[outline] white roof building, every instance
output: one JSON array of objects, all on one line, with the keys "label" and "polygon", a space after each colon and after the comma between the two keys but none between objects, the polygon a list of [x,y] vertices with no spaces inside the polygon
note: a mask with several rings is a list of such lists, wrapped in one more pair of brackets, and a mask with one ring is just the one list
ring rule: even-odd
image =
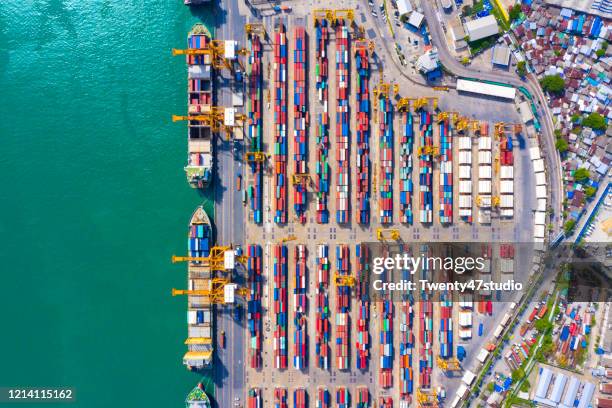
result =
[{"label": "white roof building", "polygon": [[465,28],[471,42],[479,40],[493,35],[498,34],[499,30],[498,24],[495,17],[492,15],[484,17],[469,21],[465,24]]},{"label": "white roof building", "polygon": [[413,11],[408,21],[408,24],[412,25],[413,27],[420,28],[423,22],[425,16],[417,11]]},{"label": "white roof building", "polygon": [[416,68],[423,73],[427,73],[433,71],[438,68],[439,60],[437,50],[436,48],[432,48],[432,49],[419,57],[416,63]]},{"label": "white roof building", "polygon": [[413,11],[413,8],[409,0],[397,0],[397,5],[400,16],[401,17],[406,15]]}]

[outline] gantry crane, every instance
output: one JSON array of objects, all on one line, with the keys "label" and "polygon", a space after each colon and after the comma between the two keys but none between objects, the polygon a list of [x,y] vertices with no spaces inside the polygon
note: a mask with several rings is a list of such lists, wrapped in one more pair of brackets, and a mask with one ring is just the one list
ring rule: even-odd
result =
[{"label": "gantry crane", "polygon": [[438,106],[438,97],[420,97],[416,98],[412,97],[404,97],[399,99],[398,104],[398,110],[401,109],[407,110],[410,106],[410,102],[413,101],[413,109],[416,111],[423,108],[428,105],[429,102],[433,102],[432,103],[434,110],[436,110]]},{"label": "gantry crane", "polygon": [[294,186],[297,185],[312,185],[312,179],[309,173],[296,173],[292,175],[292,183]]},{"label": "gantry crane", "polygon": [[417,389],[417,400],[420,407],[430,407],[434,408],[438,406],[437,393],[435,390],[427,391],[422,390],[424,389]]},{"label": "gantry crane", "polygon": [[397,102],[396,105],[396,110],[400,112],[402,112],[402,111],[406,112],[410,110],[410,99],[405,97],[401,97]]},{"label": "gantry crane", "polygon": [[370,40],[360,39],[355,42],[355,49],[356,51],[361,50],[366,50],[370,52],[370,53],[374,52],[375,46],[375,45],[374,41]]},{"label": "gantry crane", "polygon": [[455,125],[455,128],[460,132],[465,130],[468,126],[468,120],[466,117],[462,117],[458,119]]},{"label": "gantry crane", "polygon": [[348,26],[351,26],[354,20],[354,10],[352,9],[335,9],[337,10],[333,10],[332,22],[333,26],[337,24],[339,20],[348,20],[349,22]]},{"label": "gantry crane", "polygon": [[347,286],[352,287],[355,285],[356,281],[355,277],[351,275],[343,275],[336,272],[334,276],[334,282],[336,286]]},{"label": "gantry crane", "polygon": [[240,127],[246,122],[247,118],[244,114],[235,112],[235,108],[228,108],[216,106],[212,106],[209,112],[203,112],[196,115],[173,115],[172,118],[173,122],[184,120],[200,121],[205,125],[210,127],[215,132],[225,130],[228,140],[233,133],[233,128]]},{"label": "gantry crane", "polygon": [[[227,57],[225,53],[225,41],[221,40],[210,40],[210,41],[205,48],[172,49],[172,56],[185,55],[204,55],[210,57],[210,62],[213,67],[214,68],[219,70],[225,68],[231,71],[234,71],[234,67],[233,62],[235,62],[243,69],[242,64],[238,58]],[[240,55],[248,55],[249,51],[244,48],[239,48],[235,50],[235,54]]]},{"label": "gantry crane", "polygon": [[[209,256],[205,257],[177,256],[173,255],[171,259],[172,263],[185,262],[201,262],[203,267],[209,267],[213,271],[225,271],[225,264],[226,252],[233,251],[232,246],[213,246],[210,250]],[[247,262],[247,256],[238,256],[234,255],[234,260],[243,264]]]},{"label": "gantry crane", "polygon": [[476,120],[470,120],[469,123],[471,130],[474,134],[477,133],[479,133],[480,129],[480,121]]},{"label": "gantry crane", "polygon": [[389,239],[396,241],[398,241],[401,239],[399,230],[395,229],[391,229],[377,228],[376,233],[377,239],[380,241],[387,241],[386,235],[384,234],[389,233]]},{"label": "gantry crane", "polygon": [[496,139],[498,140],[504,135],[505,129],[505,123],[503,122],[496,122],[494,126],[494,134]]},{"label": "gantry crane", "polygon": [[246,33],[249,37],[253,35],[262,36],[267,39],[267,32],[266,32],[264,24],[259,22],[255,22],[253,23],[249,23],[245,24],[245,29]]},{"label": "gantry crane", "polygon": [[246,161],[250,163],[253,162],[265,162],[267,158],[266,154],[263,152],[257,151],[253,151],[251,152],[246,152],[244,157]]},{"label": "gantry crane", "polygon": [[317,25],[318,21],[322,20],[326,20],[333,21],[334,15],[332,10],[328,9],[315,9],[312,11],[313,17],[313,21],[315,28]]},{"label": "gantry crane", "polygon": [[441,156],[440,155],[438,146],[421,146],[417,149],[418,155],[432,155],[435,157]]},{"label": "gantry crane", "polygon": [[234,283],[230,283],[228,279],[224,278],[213,278],[206,281],[210,284],[208,289],[202,289],[184,290],[173,288],[172,291],[172,296],[186,295],[191,296],[201,296],[207,298],[208,302],[212,304],[226,304],[226,288],[230,285],[234,285],[234,294],[243,297],[249,294],[248,288],[238,287]]},{"label": "gantry crane", "polygon": [[280,240],[281,243],[284,243],[292,241],[297,240],[297,237],[295,235],[291,235],[286,237],[285,237]]},{"label": "gantry crane", "polygon": [[437,359],[437,364],[442,370],[447,371],[457,371],[461,370],[460,363],[456,358],[444,359],[438,356]]}]

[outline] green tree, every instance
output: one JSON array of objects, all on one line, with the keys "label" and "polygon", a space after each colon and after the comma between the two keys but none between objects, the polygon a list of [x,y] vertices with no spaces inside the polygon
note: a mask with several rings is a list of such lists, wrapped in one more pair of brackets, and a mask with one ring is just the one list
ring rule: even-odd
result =
[{"label": "green tree", "polygon": [[591,198],[595,195],[596,191],[597,191],[595,187],[591,186],[587,186],[584,190],[584,192],[587,198]]},{"label": "green tree", "polygon": [[601,48],[596,51],[596,56],[599,58],[603,57],[607,51],[602,48]]},{"label": "green tree", "polygon": [[563,78],[559,75],[546,75],[541,81],[541,85],[544,90],[550,93],[555,94],[562,94],[564,90],[565,86],[565,82]]},{"label": "green tree", "polygon": [[565,233],[565,234],[570,235],[573,230],[575,226],[576,222],[574,219],[569,219],[571,220],[566,221],[564,225],[563,224],[563,229]]},{"label": "green tree", "polygon": [[487,388],[489,392],[493,392],[494,390],[494,384],[495,386],[494,382],[491,382],[487,384]]},{"label": "green tree", "polygon": [[584,168],[578,168],[574,173],[574,177],[575,181],[579,182],[583,182],[587,180],[590,176],[590,174],[588,170]]},{"label": "green tree", "polygon": [[535,322],[534,327],[541,333],[545,333],[549,331],[552,327],[552,323],[548,321],[549,320],[545,317],[540,319],[539,319]]},{"label": "green tree", "polygon": [[523,77],[525,76],[527,72],[526,67],[526,62],[524,61],[519,61],[517,64],[517,72],[519,75],[519,76]]},{"label": "green tree", "polygon": [[555,145],[557,149],[560,153],[563,153],[567,151],[569,147],[568,142],[563,138],[558,138],[556,141]]},{"label": "green tree", "polygon": [[521,368],[515,369],[517,370],[512,371],[511,377],[514,382],[516,382],[525,377],[525,373],[523,369]]},{"label": "green tree", "polygon": [[604,117],[600,114],[596,112],[593,112],[585,118],[583,122],[583,126],[591,128],[597,130],[605,130],[606,128],[606,122]]},{"label": "green tree", "polygon": [[575,113],[571,116],[571,120],[573,123],[577,123],[580,120],[581,116],[580,114],[576,113]]},{"label": "green tree", "polygon": [[520,16],[521,12],[521,6],[518,4],[509,7],[508,11],[509,17],[511,21],[517,20]]},{"label": "green tree", "polygon": [[520,388],[521,391],[525,392],[529,392],[530,388],[530,384],[528,380],[524,380]]}]

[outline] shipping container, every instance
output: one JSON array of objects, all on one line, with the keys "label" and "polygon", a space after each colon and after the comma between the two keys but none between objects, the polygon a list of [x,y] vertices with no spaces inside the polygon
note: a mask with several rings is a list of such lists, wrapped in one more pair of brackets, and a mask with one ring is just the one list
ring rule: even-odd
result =
[{"label": "shipping container", "polygon": [[317,158],[315,171],[316,173],[316,208],[316,219],[318,224],[324,224],[329,222],[329,217],[328,202],[330,179],[329,152],[329,114],[327,109],[328,103],[328,61],[327,50],[329,31],[327,20],[321,20],[317,19],[315,22],[315,53],[316,57],[315,68],[315,77],[318,100],[321,110],[317,115],[316,130],[316,154]]},{"label": "shipping container", "polygon": [[[297,26],[294,30],[294,42],[293,53],[294,73],[293,77],[294,81],[294,95],[293,99],[294,105],[294,174],[307,174],[308,170],[307,166],[308,160],[308,134],[309,118],[307,100],[308,91],[307,84],[307,79],[308,75],[306,70],[308,53],[306,47],[307,41],[305,27],[301,26]],[[294,184],[294,209],[299,220],[302,224],[306,222],[307,196],[307,179],[302,178],[299,182]]]},{"label": "shipping container", "polygon": [[319,244],[317,247],[316,265],[317,269],[317,285],[315,290],[316,302],[316,326],[315,349],[317,357],[317,367],[326,370],[330,369],[329,359],[330,353],[329,340],[330,342],[331,324],[329,318],[330,314],[329,305],[329,278],[330,272],[329,249],[327,245]]},{"label": "shipping container", "polygon": [[381,93],[377,102],[378,107],[379,153],[379,173],[378,177],[379,183],[379,222],[382,224],[389,224],[393,223],[393,182],[394,164],[393,141],[393,113],[394,109],[389,97],[383,93]]},{"label": "shipping container", "polygon": [[369,80],[370,71],[369,62],[369,53],[366,45],[356,45],[355,62],[355,67],[357,71],[357,87],[356,98],[357,126],[356,131],[357,153],[357,169],[356,194],[357,202],[356,221],[360,224],[368,224],[370,220],[370,151],[369,143],[370,139],[370,113]]},{"label": "shipping container", "polygon": [[[263,145],[262,142],[263,133],[262,124],[262,75],[263,71],[262,66],[262,45],[258,35],[251,35],[249,42],[249,77],[248,105],[247,109],[248,115],[248,138],[251,142],[247,150],[251,152],[262,152]],[[252,183],[248,188],[248,196],[250,204],[250,208],[254,223],[259,224],[263,223],[263,211],[262,213],[263,199],[262,187],[263,181],[263,163],[258,161],[251,161],[249,164],[252,176]]]},{"label": "shipping container", "polygon": [[434,150],[433,141],[433,115],[427,111],[423,109],[419,111],[420,121],[419,125],[421,133],[420,138],[419,171],[419,198],[420,206],[419,219],[422,224],[431,224],[433,221],[433,157]]},{"label": "shipping container", "polygon": [[287,327],[288,309],[287,311],[288,295],[287,285],[288,255],[287,247],[283,245],[277,244],[272,246],[272,257],[274,284],[273,291],[274,312],[276,316],[274,330],[273,344],[274,356],[274,367],[278,369],[287,369],[288,354],[287,345],[288,340]]},{"label": "shipping container", "polygon": [[336,67],[336,130],[335,134],[337,167],[336,182],[336,222],[343,225],[349,221],[350,180],[350,110],[348,96],[348,89],[350,81],[349,64],[348,56],[349,54],[349,28],[341,19],[336,26],[336,51],[335,55]]},{"label": "shipping container", "polygon": [[308,345],[307,312],[307,294],[308,282],[307,259],[307,251],[306,246],[301,244],[295,246],[294,253],[295,267],[293,297],[293,318],[295,327],[293,347],[293,354],[294,368],[302,370],[308,366]]},{"label": "shipping container", "polygon": [[400,173],[399,182],[400,222],[407,224],[412,225],[413,221],[413,182],[412,180],[413,166],[414,127],[412,114],[409,109],[401,113],[400,122],[401,129],[400,144]]},{"label": "shipping container", "polygon": [[261,368],[262,319],[261,318],[262,309],[261,305],[262,291],[262,248],[258,245],[249,245],[247,248],[247,287],[249,291],[247,299],[247,322],[250,339],[248,342],[249,360],[251,368]]},{"label": "shipping container", "polygon": [[[349,346],[350,324],[350,286],[341,284],[338,282],[336,286],[337,293],[336,302],[335,327],[336,339],[336,367],[340,370],[349,370]],[[350,276],[350,258],[348,245],[345,244],[336,246],[336,273],[340,276]]]},{"label": "shipping container", "polygon": [[287,389],[285,388],[275,388],[274,391],[274,408],[288,408],[288,396]]},{"label": "shipping container", "polygon": [[284,23],[279,23],[275,29],[273,37],[273,45],[274,59],[273,68],[274,86],[272,94],[274,110],[274,149],[273,153],[274,167],[274,191],[273,189],[275,215],[274,216],[274,222],[278,224],[285,224],[287,221],[287,157],[288,153],[287,144],[287,66],[288,46]]},{"label": "shipping container", "polygon": [[365,245],[356,245],[356,252],[357,300],[358,312],[356,350],[356,368],[362,370],[367,370],[369,363],[370,354],[369,323],[369,297],[368,292],[370,271],[369,268],[370,263],[369,248]]},{"label": "shipping container", "polygon": [[446,119],[439,122],[440,144],[440,155],[439,176],[440,180],[439,185],[439,219],[441,224],[450,224],[453,220],[453,160],[452,156],[453,148],[453,129],[450,121]]},{"label": "shipping container", "polygon": [[247,394],[247,408],[263,408],[263,402],[261,392],[262,391],[258,388],[250,388]]}]

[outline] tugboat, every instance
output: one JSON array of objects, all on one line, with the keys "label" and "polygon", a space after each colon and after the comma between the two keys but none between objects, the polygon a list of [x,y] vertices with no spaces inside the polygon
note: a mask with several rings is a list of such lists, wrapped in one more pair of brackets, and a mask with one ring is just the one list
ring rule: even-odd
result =
[{"label": "tugboat", "polygon": [[209,399],[207,395],[204,390],[204,385],[200,382],[197,386],[193,388],[187,396],[186,401],[186,408],[211,408],[211,404]]}]

